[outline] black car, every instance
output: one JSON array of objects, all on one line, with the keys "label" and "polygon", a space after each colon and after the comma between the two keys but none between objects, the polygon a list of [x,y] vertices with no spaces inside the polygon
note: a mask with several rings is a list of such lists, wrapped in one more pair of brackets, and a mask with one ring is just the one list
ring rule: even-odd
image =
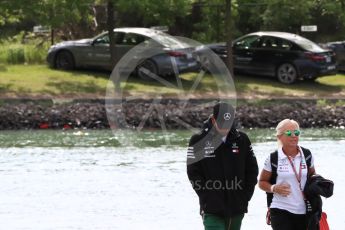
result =
[{"label": "black car", "polygon": [[323,44],[321,44],[324,48],[332,50],[335,54],[336,59],[337,63],[337,69],[341,71],[345,71],[345,41],[337,41],[335,42],[330,42]]},{"label": "black car", "polygon": [[[280,32],[257,32],[245,35],[235,40],[232,45],[235,71],[268,76],[277,77],[279,81],[286,84],[290,84],[294,82],[298,79],[307,79],[311,80],[321,76],[333,74],[336,72],[335,58],[333,52],[322,48],[313,42],[305,38],[295,34]],[[226,47],[224,43],[222,44],[211,44],[206,46],[221,57],[224,61],[226,57]]]}]

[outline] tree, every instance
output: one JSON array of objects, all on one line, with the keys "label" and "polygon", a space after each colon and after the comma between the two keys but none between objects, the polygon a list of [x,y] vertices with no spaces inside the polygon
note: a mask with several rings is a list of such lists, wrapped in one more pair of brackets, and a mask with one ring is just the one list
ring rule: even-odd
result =
[{"label": "tree", "polygon": [[113,4],[112,0],[108,0],[107,5],[107,26],[109,38],[110,48],[109,46],[111,57],[111,65],[114,66],[115,66],[117,58],[116,57],[116,43],[114,33],[113,31],[115,27],[114,8],[114,2]]},{"label": "tree", "polygon": [[[319,0],[313,2],[310,12],[311,16],[311,21],[310,19],[311,24],[319,26],[317,33],[314,33],[309,36],[310,37],[321,42],[328,41],[333,39],[337,40],[338,39],[344,40],[345,24],[345,0]],[[332,33],[329,33],[331,29]]]},{"label": "tree", "polygon": [[42,0],[38,2],[39,6],[37,7],[38,11],[34,12],[37,19],[38,23],[43,25],[50,26],[53,30],[63,28],[66,38],[72,39],[79,38],[92,35],[92,28],[90,27],[92,24],[92,13],[91,9],[95,0]]},{"label": "tree", "polygon": [[[136,0],[118,0],[118,4],[117,4],[119,16],[119,24],[127,26],[141,26],[145,27],[156,26],[174,26],[176,17],[185,17],[190,11],[193,0],[144,0],[140,1]],[[134,22],[137,24],[130,24]]]},{"label": "tree", "polygon": [[240,32],[241,35],[253,32],[258,31],[260,30],[263,24],[263,20],[262,16],[265,11],[267,7],[267,3],[261,0],[251,0],[249,3],[248,0],[237,0],[235,6],[233,10],[236,14],[235,19],[234,19],[236,27]]},{"label": "tree", "polygon": [[261,29],[268,30],[284,31],[286,32],[299,33],[301,25],[309,24],[311,18],[310,14],[310,10],[312,5],[312,0],[306,0],[302,1],[298,0],[266,0],[267,6],[265,11],[262,16],[263,24]]},{"label": "tree", "polygon": [[[89,30],[88,26],[92,24],[91,8],[95,0],[37,0],[39,1],[31,0],[18,0],[14,1],[8,0],[4,0],[0,2],[0,24],[13,23],[14,19],[18,22],[33,21],[35,25],[42,25],[51,27],[53,29],[63,28],[71,38],[79,37],[83,37],[86,35],[90,35]],[[77,29],[82,25],[88,29]],[[10,22],[7,18],[11,19]]]},{"label": "tree", "polygon": [[231,9],[231,0],[225,0],[226,10],[225,24],[226,38],[227,54],[226,64],[231,74],[231,76],[235,76],[233,74],[233,60],[232,41],[232,28]]}]

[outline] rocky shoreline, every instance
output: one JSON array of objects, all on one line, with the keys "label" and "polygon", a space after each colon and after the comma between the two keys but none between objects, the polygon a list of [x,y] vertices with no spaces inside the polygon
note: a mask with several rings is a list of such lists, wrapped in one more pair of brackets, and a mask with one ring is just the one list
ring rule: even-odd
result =
[{"label": "rocky shoreline", "polygon": [[[41,129],[106,129],[112,127],[129,127],[149,129],[186,129],[199,128],[212,112],[212,108],[216,100],[189,100],[184,102],[179,100],[168,99],[158,101],[148,100],[135,100],[124,103],[120,101],[107,101],[109,113],[107,115],[105,103],[101,100],[91,101],[76,101],[62,104],[46,103],[31,101],[11,103],[2,103],[0,106],[0,130]],[[303,128],[345,127],[345,101],[296,100],[266,100],[258,102],[244,101],[239,101],[236,110],[237,117],[239,124],[242,128],[268,128],[275,127],[278,122],[285,118],[289,118],[297,120]],[[115,117],[120,123],[109,123],[108,120],[114,120]]]}]

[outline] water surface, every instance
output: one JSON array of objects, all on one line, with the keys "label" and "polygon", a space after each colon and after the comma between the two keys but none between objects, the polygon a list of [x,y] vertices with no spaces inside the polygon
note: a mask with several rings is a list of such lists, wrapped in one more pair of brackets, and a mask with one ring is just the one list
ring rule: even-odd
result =
[{"label": "water surface", "polygon": [[[148,229],[202,229],[197,197],[189,184],[186,174],[186,147],[191,133],[186,131],[170,132],[166,135],[159,131],[139,133],[118,133],[114,136],[110,131],[83,131],[8,131],[0,133],[0,202],[0,225],[8,229]],[[345,222],[343,212],[344,202],[342,196],[345,192],[345,180],[341,172],[345,158],[345,137],[344,130],[328,129],[309,129],[302,132],[301,145],[311,149],[315,159],[315,164],[317,172],[335,181],[334,196],[324,201],[324,209],[329,213],[329,222],[332,229],[343,229]],[[265,223],[266,201],[265,194],[257,188],[243,223],[243,229],[270,229]],[[257,157],[260,169],[262,169],[264,159],[276,146],[272,130],[257,130],[246,130],[253,141],[253,147]]]}]

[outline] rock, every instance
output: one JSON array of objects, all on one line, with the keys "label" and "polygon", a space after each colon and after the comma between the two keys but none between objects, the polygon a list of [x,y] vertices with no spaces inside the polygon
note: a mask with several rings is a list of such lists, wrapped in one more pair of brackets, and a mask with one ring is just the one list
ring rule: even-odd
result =
[{"label": "rock", "polygon": [[[31,102],[11,105],[7,104],[3,104],[0,108],[0,130],[13,129],[39,129],[41,124],[47,124],[48,128],[61,129],[67,124],[72,128],[104,129],[109,127],[108,119],[104,104],[98,101],[94,102],[81,102],[68,104],[48,105],[36,105]],[[199,100],[183,102],[171,99],[167,100],[162,99],[159,103],[155,103],[151,100],[135,100],[121,104],[113,105],[114,113],[112,119],[118,118],[121,121],[120,128],[125,126],[124,120],[130,126],[138,127],[145,120],[143,128],[147,128],[161,129],[163,121],[167,129],[191,129],[189,127],[200,128],[205,120],[210,116],[214,102],[207,102]],[[301,127],[305,128],[316,127],[339,127],[345,125],[345,105],[332,104],[321,107],[314,101],[288,101],[284,102],[270,103],[264,106],[255,104],[242,104],[236,108],[236,115],[241,127],[246,128],[266,128],[275,127],[280,120],[287,118],[294,119],[299,122]]]}]

